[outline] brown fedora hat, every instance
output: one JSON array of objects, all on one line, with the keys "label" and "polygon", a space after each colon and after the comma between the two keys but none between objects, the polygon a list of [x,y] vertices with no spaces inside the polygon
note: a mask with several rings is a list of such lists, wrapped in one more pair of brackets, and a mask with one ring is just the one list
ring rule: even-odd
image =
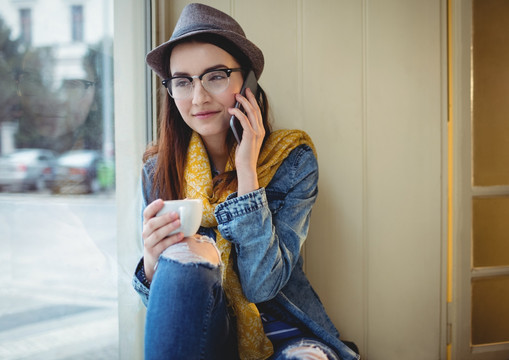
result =
[{"label": "brown fedora hat", "polygon": [[264,59],[262,51],[254,44],[246,38],[244,31],[238,23],[230,16],[216,9],[206,5],[193,3],[186,6],[183,10],[178,20],[173,33],[168,41],[160,45],[148,53],[146,57],[146,62],[154,71],[159,76],[164,79],[167,76],[168,70],[164,68],[164,56],[168,56],[172,47],[181,40],[201,34],[209,34],[223,38],[230,42],[240,50],[249,60],[258,80],[264,68]]}]

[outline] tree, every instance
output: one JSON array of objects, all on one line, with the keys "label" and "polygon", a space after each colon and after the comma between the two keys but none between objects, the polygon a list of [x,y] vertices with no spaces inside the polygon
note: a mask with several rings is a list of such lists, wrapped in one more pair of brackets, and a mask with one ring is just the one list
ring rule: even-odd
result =
[{"label": "tree", "polygon": [[0,83],[2,84],[0,87],[0,123],[13,120],[19,116],[19,100],[17,94],[16,78],[18,73],[19,65],[23,55],[23,48],[22,43],[19,39],[13,40],[11,38],[11,30],[0,16]]}]

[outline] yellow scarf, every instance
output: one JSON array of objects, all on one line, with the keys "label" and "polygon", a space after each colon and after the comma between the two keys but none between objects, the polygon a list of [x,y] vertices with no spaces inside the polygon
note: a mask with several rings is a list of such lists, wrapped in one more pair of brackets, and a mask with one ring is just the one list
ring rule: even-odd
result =
[{"label": "yellow scarf", "polygon": [[[259,312],[255,304],[248,302],[242,291],[241,285],[231,260],[231,243],[223,238],[217,229],[218,224],[214,215],[214,210],[217,205],[225,201],[232,191],[224,191],[223,193],[214,195],[211,169],[207,152],[200,136],[194,131],[189,145],[184,176],[186,183],[185,194],[187,198],[203,199],[204,209],[201,226],[215,228],[217,245],[221,253],[221,259],[224,265],[223,270],[223,285],[228,300],[233,309],[237,319],[237,334],[240,358],[244,360],[256,360],[268,358],[273,352],[273,347],[270,341],[266,336],[264,332]],[[306,133],[296,130],[279,130],[271,133],[259,156],[257,167],[258,178],[260,187],[266,187],[269,183],[279,167],[293,149],[302,144],[307,144],[314,150],[313,144],[310,138]],[[224,171],[230,171],[234,169],[234,165],[229,161]]]}]

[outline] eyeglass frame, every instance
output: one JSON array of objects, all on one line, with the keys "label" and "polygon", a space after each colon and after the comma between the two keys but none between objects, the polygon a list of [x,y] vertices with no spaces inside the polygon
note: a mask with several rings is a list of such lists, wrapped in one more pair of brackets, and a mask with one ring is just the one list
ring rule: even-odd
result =
[{"label": "eyeglass frame", "polygon": [[[185,97],[177,99],[171,94],[169,85],[171,84],[171,80],[176,79],[183,78],[188,79],[194,89],[194,79],[199,79],[202,84],[203,88],[208,92],[210,91],[206,89],[203,83],[203,78],[206,74],[217,71],[221,71],[225,73],[227,77],[229,82],[230,77],[233,72],[241,72],[245,70],[242,68],[219,68],[217,69],[210,69],[199,75],[190,76],[182,75],[175,76],[165,79],[161,81],[162,84],[166,89],[168,93],[173,99],[177,100],[181,100],[189,98],[190,96]],[[226,90],[227,86],[223,91]]]}]

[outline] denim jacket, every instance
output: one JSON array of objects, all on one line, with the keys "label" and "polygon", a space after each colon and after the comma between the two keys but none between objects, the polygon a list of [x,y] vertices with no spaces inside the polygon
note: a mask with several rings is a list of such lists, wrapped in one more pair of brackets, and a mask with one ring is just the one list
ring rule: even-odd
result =
[{"label": "denim jacket", "polygon": [[[219,230],[223,237],[231,242],[236,255],[236,267],[244,294],[249,301],[262,306],[278,309],[287,317],[295,319],[317,337],[336,350],[342,359],[358,359],[359,356],[339,340],[339,333],[328,316],[318,296],[313,289],[303,271],[300,250],[307,236],[312,206],[317,198],[318,164],[312,150],[306,145],[301,145],[292,151],[280,166],[268,186],[241,196],[234,193],[216,207],[215,212]],[[150,175],[156,161],[148,161],[144,167],[143,208],[151,201],[150,191],[152,182]],[[133,280],[133,286],[140,295],[144,304],[148,303],[149,290],[139,272],[141,260]],[[199,233],[215,238],[213,229],[200,228]]]}]

